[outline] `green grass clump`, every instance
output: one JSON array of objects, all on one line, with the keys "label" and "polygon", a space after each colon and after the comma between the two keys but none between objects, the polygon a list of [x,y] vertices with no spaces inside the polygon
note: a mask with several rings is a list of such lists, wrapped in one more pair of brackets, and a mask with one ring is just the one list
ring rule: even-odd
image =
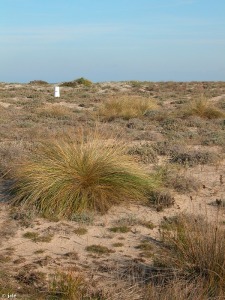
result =
[{"label": "green grass clump", "polygon": [[153,180],[126,154],[124,148],[115,142],[113,145],[106,141],[94,138],[92,139],[82,136],[80,140],[74,141],[70,139],[66,140],[51,141],[41,144],[34,155],[18,166],[15,171],[15,181],[11,190],[13,204],[22,204],[33,209],[35,207],[46,217],[56,216],[61,217],[71,217],[77,213],[90,210],[97,211],[104,213],[114,204],[118,204],[123,201],[135,200],[139,200],[147,201],[148,190],[154,185]]},{"label": "green grass clump", "polygon": [[130,231],[130,227],[126,226],[116,226],[118,227],[113,227],[109,228],[110,231],[116,233],[126,233]]},{"label": "green grass clump", "polygon": [[23,234],[23,237],[29,239],[34,240],[38,238],[39,234],[36,232],[27,232]]},{"label": "green grass clump", "polygon": [[38,236],[40,235],[36,232],[27,232],[23,234],[23,237],[29,239],[30,239],[35,242],[46,242],[46,243],[51,241],[53,237],[52,235],[48,235]]},{"label": "green grass clump", "polygon": [[98,254],[106,254],[113,253],[114,251],[104,246],[100,245],[89,245],[91,246],[87,246],[86,249],[85,247],[86,251]]},{"label": "green grass clump", "polygon": [[110,99],[103,104],[99,109],[99,110],[98,114],[106,120],[111,121],[115,119],[116,118],[122,118],[126,120],[130,119],[131,118],[136,118],[143,117],[148,111],[156,108],[157,106],[155,100],[141,97],[123,96],[124,97]]},{"label": "green grass clump", "polygon": [[74,228],[73,232],[78,235],[84,235],[89,231],[85,228],[83,227],[79,227],[75,229]]}]

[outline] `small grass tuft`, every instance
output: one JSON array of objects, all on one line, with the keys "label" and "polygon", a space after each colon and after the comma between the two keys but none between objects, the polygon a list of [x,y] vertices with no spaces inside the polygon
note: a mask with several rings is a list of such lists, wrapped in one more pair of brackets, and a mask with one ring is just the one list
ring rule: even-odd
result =
[{"label": "small grass tuft", "polygon": [[40,236],[39,233],[35,232],[27,232],[23,234],[23,237],[29,239],[30,239],[35,242],[46,242],[46,243],[51,241],[53,236],[51,235],[46,235]]},{"label": "small grass tuft", "polygon": [[104,246],[100,245],[89,245],[91,246],[87,246],[86,249],[85,247],[86,251],[98,254],[106,254],[113,253],[114,251]]},{"label": "small grass tuft", "polygon": [[34,240],[38,238],[39,234],[40,233],[34,232],[27,232],[23,234],[23,237],[29,239]]},{"label": "small grass tuft", "polygon": [[125,245],[123,243],[117,242],[118,243],[113,243],[112,246],[115,247],[123,247]]},{"label": "small grass tuft", "polygon": [[113,227],[109,228],[110,231],[116,233],[126,233],[130,231],[130,227],[126,226],[116,226],[118,227]]},{"label": "small grass tuft", "polygon": [[73,232],[78,235],[84,235],[89,231],[85,228],[83,227],[79,227],[75,229],[74,228]]}]

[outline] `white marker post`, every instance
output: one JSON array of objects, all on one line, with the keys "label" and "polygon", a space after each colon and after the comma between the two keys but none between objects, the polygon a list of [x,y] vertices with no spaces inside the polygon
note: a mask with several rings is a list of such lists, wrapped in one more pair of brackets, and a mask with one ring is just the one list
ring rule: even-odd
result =
[{"label": "white marker post", "polygon": [[57,85],[55,88],[55,94],[54,92],[55,97],[60,97],[60,89]]}]

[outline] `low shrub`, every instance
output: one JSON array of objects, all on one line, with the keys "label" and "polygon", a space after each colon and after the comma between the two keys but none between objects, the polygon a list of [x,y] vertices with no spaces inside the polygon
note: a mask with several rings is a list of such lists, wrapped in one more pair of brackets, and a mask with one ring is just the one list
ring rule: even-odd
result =
[{"label": "low shrub", "polygon": [[34,81],[30,81],[29,84],[32,85],[48,85],[49,83],[45,81],[41,80],[32,80]]},{"label": "low shrub", "polygon": [[217,154],[213,152],[205,151],[189,150],[191,151],[185,150],[184,151],[176,152],[174,152],[170,160],[170,162],[174,163],[178,163],[178,164],[190,166],[191,167],[200,164],[204,165],[205,164],[209,164],[214,162],[219,158]]},{"label": "low shrub", "polygon": [[154,150],[150,144],[146,143],[142,144],[139,145],[135,146],[134,146],[128,150],[128,154],[132,155],[137,156],[138,160],[139,160],[144,163],[148,164],[149,163],[156,163],[158,160],[157,154],[155,150]]},{"label": "low shrub", "polygon": [[62,83],[61,86],[66,87],[76,87],[82,85],[88,87],[92,85],[92,82],[89,80],[82,77],[80,78],[79,78],[73,81],[70,81]]}]

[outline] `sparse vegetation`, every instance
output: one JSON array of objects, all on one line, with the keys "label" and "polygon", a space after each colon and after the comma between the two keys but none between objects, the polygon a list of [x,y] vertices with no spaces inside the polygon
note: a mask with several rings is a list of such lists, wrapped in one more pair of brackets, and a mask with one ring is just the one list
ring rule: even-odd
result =
[{"label": "sparse vegetation", "polygon": [[[54,85],[37,80],[26,84],[16,84],[0,83],[0,285],[0,295],[17,294],[17,298],[27,300],[61,299],[92,300],[139,300],[221,300],[225,298],[224,232],[225,228],[224,213],[225,202],[224,195],[225,122],[224,109],[225,82],[118,82],[92,83],[83,78],[62,84],[61,98],[54,98]],[[184,210],[188,215],[179,215]]]}]

